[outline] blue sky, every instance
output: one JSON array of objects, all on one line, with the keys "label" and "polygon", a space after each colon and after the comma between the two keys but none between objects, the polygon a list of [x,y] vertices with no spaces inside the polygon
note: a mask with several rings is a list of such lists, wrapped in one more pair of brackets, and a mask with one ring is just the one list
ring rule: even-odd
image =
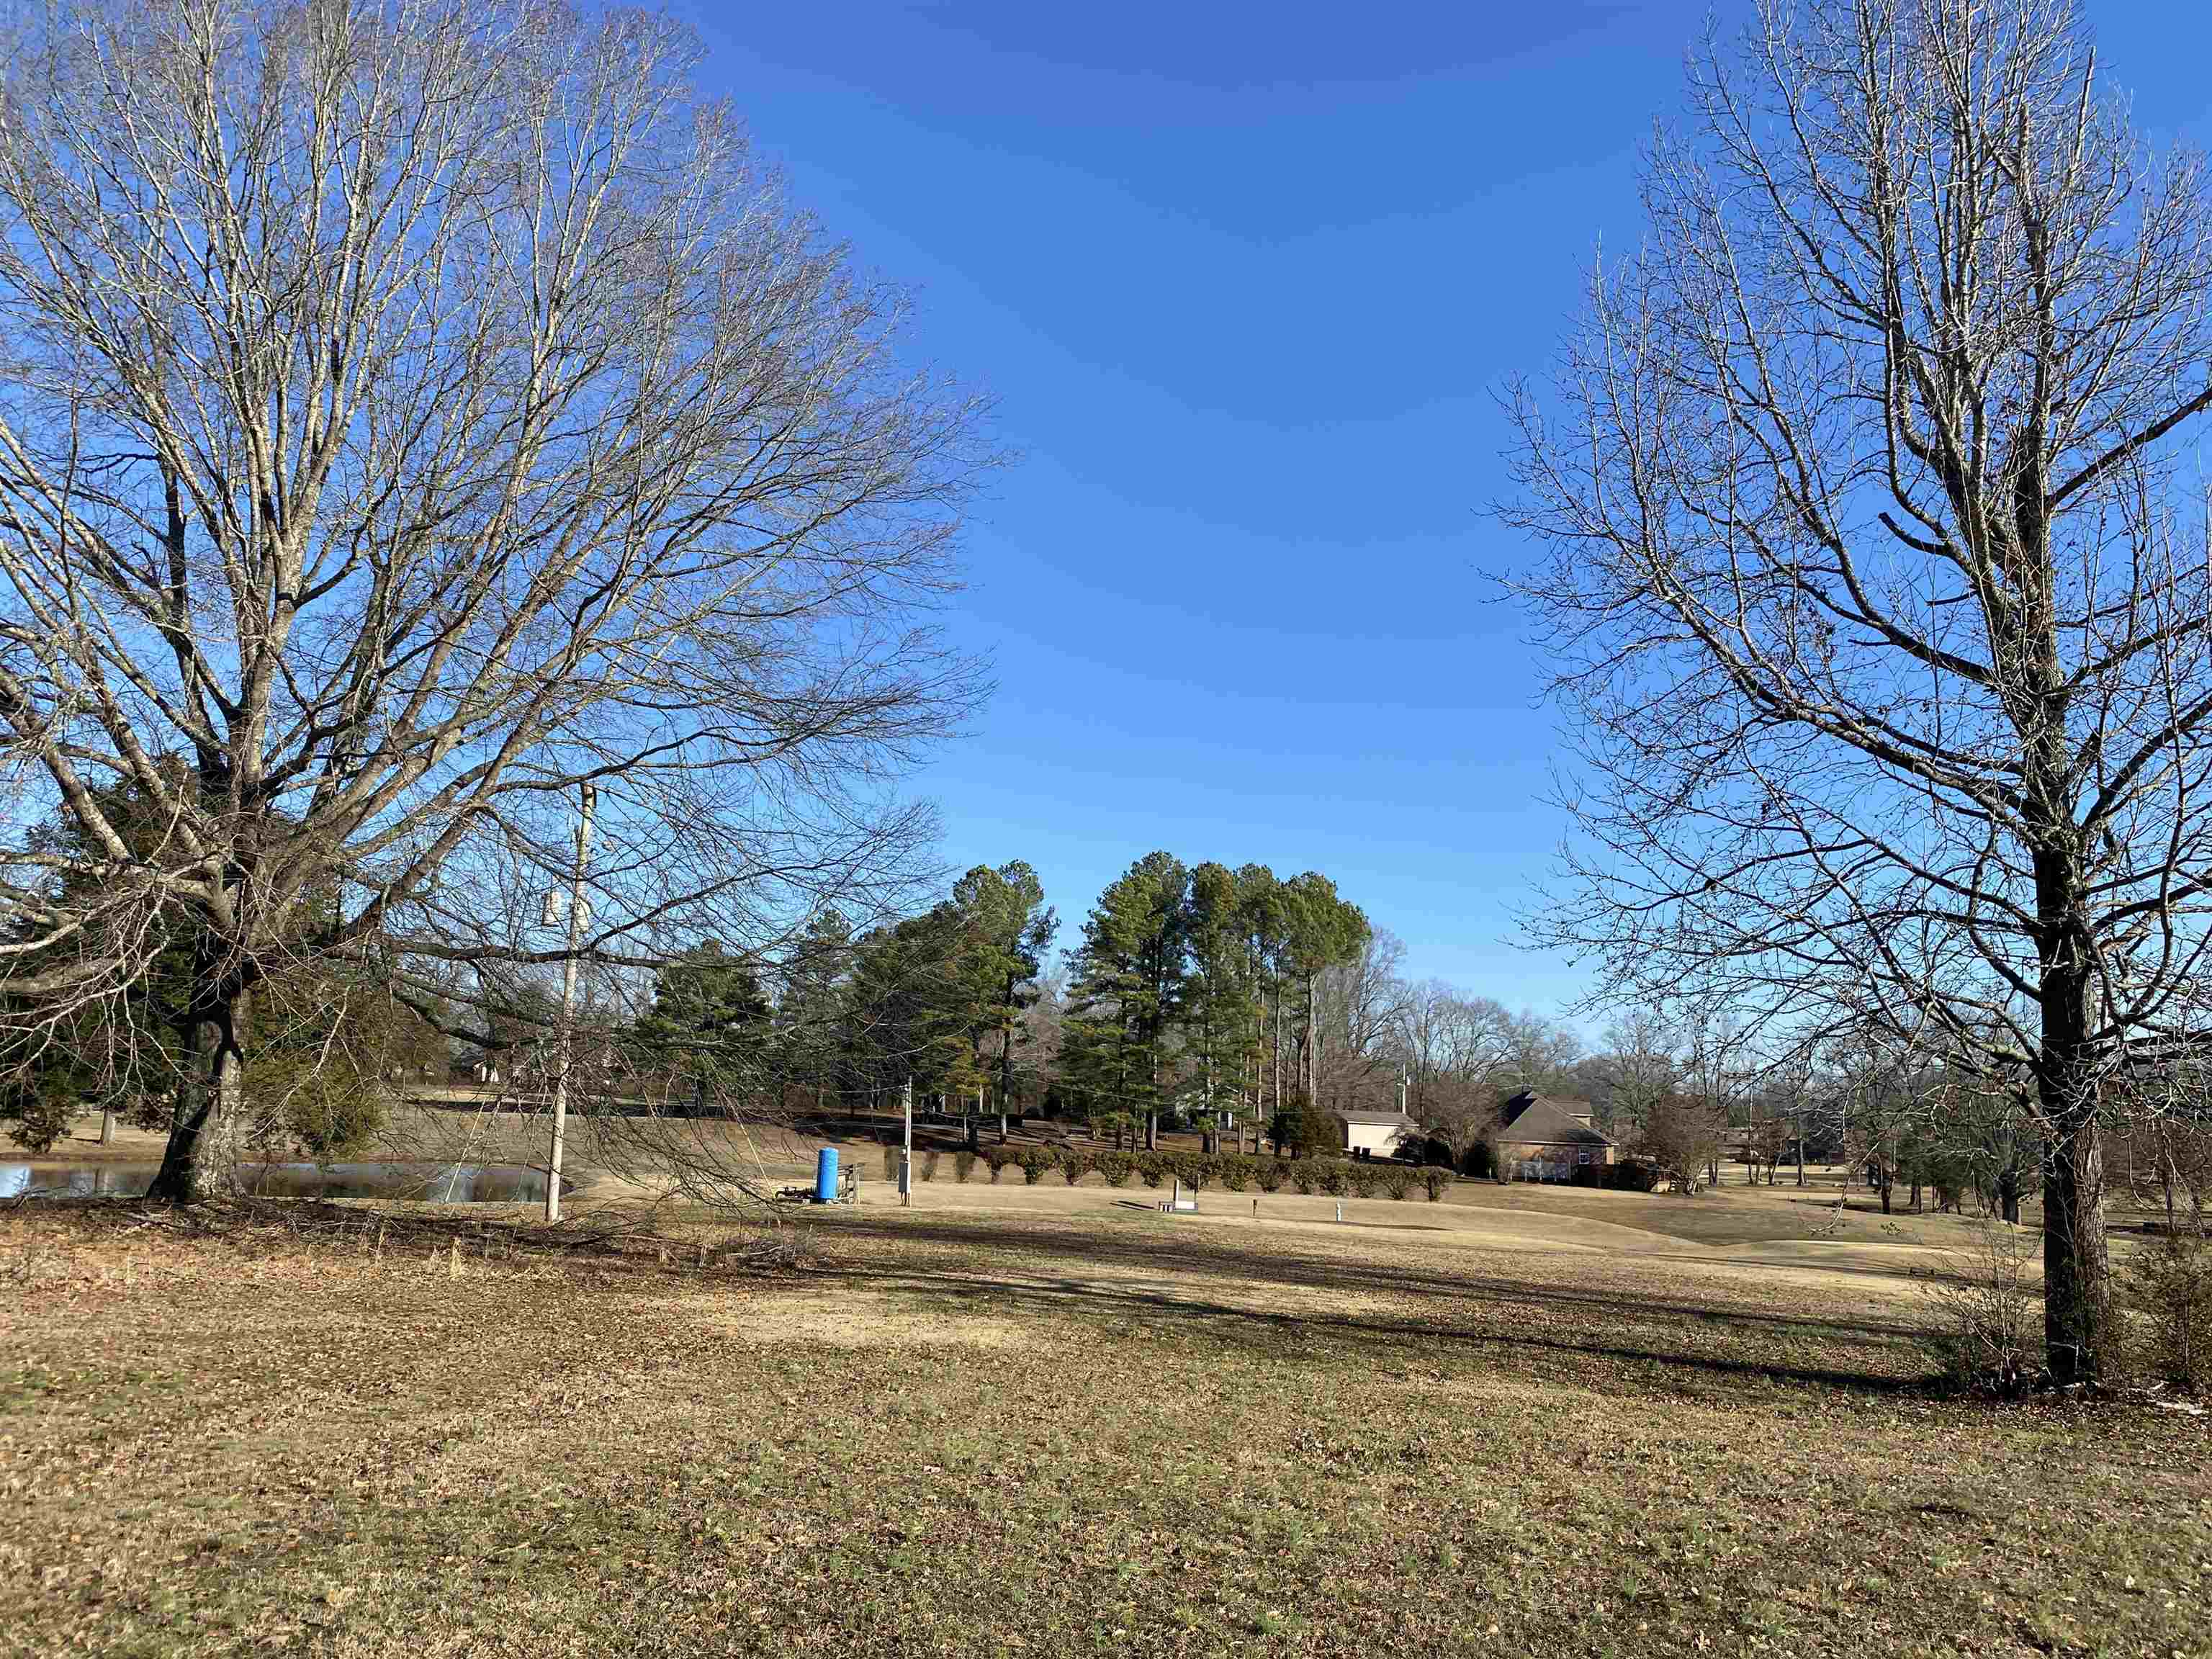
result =
[{"label": "blue sky", "polygon": [[[1023,454],[978,513],[954,635],[992,661],[1001,689],[973,729],[915,781],[941,805],[952,866],[1028,859],[1062,912],[1066,944],[1100,887],[1148,850],[1323,872],[1408,945],[1408,969],[1517,1006],[1558,1006],[1588,986],[1565,962],[1519,949],[1511,917],[1544,874],[1564,825],[1546,804],[1553,720],[1532,698],[1540,672],[1486,574],[1527,556],[1481,510],[1503,490],[1496,391],[1506,374],[1542,368],[1595,245],[1634,240],[1636,146],[1680,99],[1681,52],[1704,24],[1706,4],[1556,0],[1535,6],[681,5],[710,46],[706,86],[730,95],[805,204],[873,270],[918,293],[913,349],[996,396],[1000,437]],[[2111,2],[2094,7],[2102,71],[2134,92],[2137,121],[2157,140],[2205,137],[2212,8]],[[1747,15],[1747,0],[1718,0],[1724,26]]]}]

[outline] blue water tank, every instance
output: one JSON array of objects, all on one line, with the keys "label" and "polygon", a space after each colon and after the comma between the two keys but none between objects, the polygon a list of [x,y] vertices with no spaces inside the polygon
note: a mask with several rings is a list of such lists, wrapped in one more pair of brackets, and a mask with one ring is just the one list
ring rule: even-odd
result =
[{"label": "blue water tank", "polygon": [[818,1152],[816,1190],[816,1202],[825,1204],[834,1201],[836,1195],[838,1154],[835,1147],[824,1147]]}]

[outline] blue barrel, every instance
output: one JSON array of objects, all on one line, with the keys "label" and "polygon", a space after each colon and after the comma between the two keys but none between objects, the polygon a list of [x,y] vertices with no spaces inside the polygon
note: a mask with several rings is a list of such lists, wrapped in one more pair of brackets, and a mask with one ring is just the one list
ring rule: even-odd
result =
[{"label": "blue barrel", "polygon": [[824,1147],[818,1152],[816,1188],[816,1202],[824,1204],[833,1202],[836,1197],[838,1155],[835,1147]]}]

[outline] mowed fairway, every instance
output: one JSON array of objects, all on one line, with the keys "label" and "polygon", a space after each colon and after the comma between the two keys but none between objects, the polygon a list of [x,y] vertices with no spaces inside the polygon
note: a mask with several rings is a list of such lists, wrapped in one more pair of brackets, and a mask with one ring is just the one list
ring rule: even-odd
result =
[{"label": "mowed fairway", "polygon": [[1443,1205],[1308,1199],[1208,1193],[1204,1218],[1170,1219],[1138,1207],[1151,1194],[934,1185],[909,1212],[872,1206],[813,1224],[805,1265],[768,1278],[696,1254],[732,1234],[676,1222],[623,1254],[560,1261],[503,1255],[465,1231],[459,1276],[441,1238],[300,1237],[265,1226],[198,1239],[131,1225],[131,1207],[0,1218],[0,1648],[10,1653],[815,1654],[2212,1654],[2212,1419],[2135,1407],[1978,1406],[1930,1392],[1915,1283],[1954,1220],[1820,1218],[1782,1193],[1683,1200],[1479,1188]]}]

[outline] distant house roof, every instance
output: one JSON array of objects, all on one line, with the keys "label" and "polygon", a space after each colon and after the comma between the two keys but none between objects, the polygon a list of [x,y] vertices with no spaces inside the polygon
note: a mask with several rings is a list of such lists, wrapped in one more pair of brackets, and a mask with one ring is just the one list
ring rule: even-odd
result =
[{"label": "distant house roof", "polygon": [[1608,1146],[1618,1144],[1595,1127],[1595,1111],[1589,1102],[1573,1097],[1545,1096],[1525,1090],[1503,1103],[1500,1109],[1500,1125],[1513,1139],[1534,1144]]},{"label": "distant house roof", "polygon": [[1341,1109],[1332,1113],[1336,1119],[1352,1124],[1374,1125],[1377,1124],[1413,1127],[1419,1127],[1415,1121],[1405,1114],[1395,1109]]}]

